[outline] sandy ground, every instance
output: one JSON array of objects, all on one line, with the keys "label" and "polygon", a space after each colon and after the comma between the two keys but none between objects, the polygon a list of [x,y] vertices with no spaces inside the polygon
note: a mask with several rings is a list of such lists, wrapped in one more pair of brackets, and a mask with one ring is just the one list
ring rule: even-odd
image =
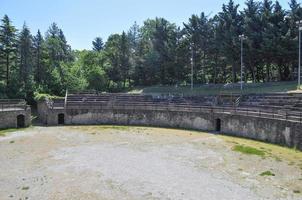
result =
[{"label": "sandy ground", "polygon": [[[302,199],[302,153],[272,145],[241,139],[190,131],[154,128],[131,127],[91,126],[81,127],[34,127],[20,131],[10,133],[0,138],[0,200],[12,199],[21,200],[31,199],[36,200],[104,200],[132,200],[151,199],[178,200],[182,199],[195,200],[253,200]],[[249,145],[261,149],[266,152],[265,156],[248,155],[233,151],[233,146],[239,144]],[[272,171],[276,176],[260,176],[260,173],[268,170]]]}]

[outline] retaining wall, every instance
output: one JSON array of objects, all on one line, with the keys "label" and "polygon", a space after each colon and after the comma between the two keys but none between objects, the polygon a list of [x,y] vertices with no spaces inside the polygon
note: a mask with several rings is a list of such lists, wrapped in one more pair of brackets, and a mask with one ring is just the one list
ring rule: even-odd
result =
[{"label": "retaining wall", "polygon": [[81,109],[75,107],[71,109],[47,109],[46,106],[40,105],[41,110],[38,111],[44,114],[44,123],[50,125],[58,125],[58,114],[64,114],[65,125],[90,125],[105,124],[128,125],[137,125],[163,127],[181,128],[208,131],[217,131],[217,119],[221,119],[221,124],[219,128],[221,134],[231,135],[253,139],[295,148],[302,150],[302,124],[300,123],[283,120],[271,119],[260,117],[244,116],[240,115],[211,112],[174,111],[168,110],[146,110],[124,109],[104,109],[91,108]]}]

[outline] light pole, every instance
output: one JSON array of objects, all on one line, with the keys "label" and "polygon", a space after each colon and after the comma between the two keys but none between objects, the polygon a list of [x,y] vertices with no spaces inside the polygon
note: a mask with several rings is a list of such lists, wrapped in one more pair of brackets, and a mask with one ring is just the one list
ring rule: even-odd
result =
[{"label": "light pole", "polygon": [[192,43],[190,48],[191,50],[191,90],[193,90],[194,84],[193,86],[194,82],[193,84],[194,69],[194,57],[193,59],[194,55],[193,50],[193,45]]},{"label": "light pole", "polygon": [[240,88],[242,92],[243,86],[243,40],[247,39],[246,38],[244,34],[240,35],[239,34],[239,38],[241,42],[241,68],[240,83]]},{"label": "light pole", "polygon": [[298,27],[299,32],[298,30],[299,37],[298,35],[299,39],[299,57],[298,61],[299,59],[298,68],[298,88],[300,91],[301,76],[301,38],[302,24],[302,20],[298,21],[295,23],[299,26]]}]

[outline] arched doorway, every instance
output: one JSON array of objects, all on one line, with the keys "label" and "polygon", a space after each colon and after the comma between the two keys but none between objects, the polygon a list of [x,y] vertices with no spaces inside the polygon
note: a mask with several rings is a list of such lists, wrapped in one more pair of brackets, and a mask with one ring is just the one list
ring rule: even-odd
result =
[{"label": "arched doorway", "polygon": [[63,113],[59,113],[61,114],[58,114],[58,123],[59,125],[63,125],[65,122],[65,118],[64,120],[65,117]]},{"label": "arched doorway", "polygon": [[215,121],[215,131],[220,132],[221,130],[221,119],[217,118]]},{"label": "arched doorway", "polygon": [[25,116],[21,114],[22,115],[18,115],[17,118],[17,128],[24,128],[25,126]]}]

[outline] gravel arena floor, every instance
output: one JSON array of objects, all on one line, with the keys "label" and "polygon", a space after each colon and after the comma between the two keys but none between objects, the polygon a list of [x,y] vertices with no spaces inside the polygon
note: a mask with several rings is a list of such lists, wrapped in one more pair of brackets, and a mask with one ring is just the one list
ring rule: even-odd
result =
[{"label": "gravel arena floor", "polygon": [[[157,128],[112,126],[67,126],[65,127],[31,127],[26,129],[4,133],[0,138],[0,200],[100,200],[153,200],[157,199],[170,200],[253,200],[302,199],[302,152],[277,146],[243,139],[192,131]],[[240,145],[255,147],[265,155],[253,155],[235,151],[234,147]],[[270,171],[272,175],[264,176],[260,174],[266,171]]]}]

